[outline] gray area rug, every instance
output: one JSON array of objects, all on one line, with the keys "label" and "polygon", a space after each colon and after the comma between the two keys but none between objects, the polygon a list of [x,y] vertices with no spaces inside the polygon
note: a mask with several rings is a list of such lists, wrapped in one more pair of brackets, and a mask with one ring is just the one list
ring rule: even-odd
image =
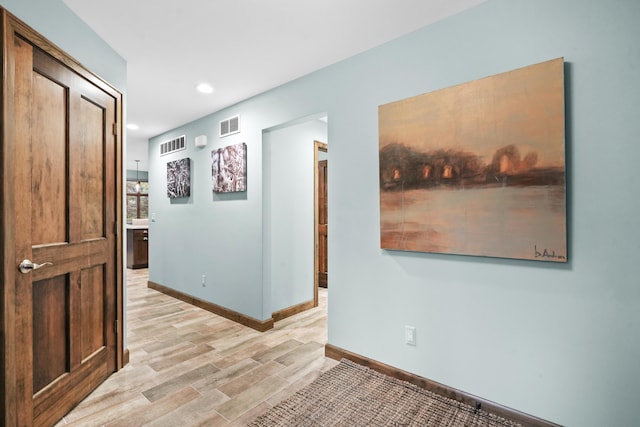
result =
[{"label": "gray area rug", "polygon": [[420,388],[412,384],[392,378],[347,360],[343,359],[338,365],[321,375],[312,383],[289,398],[283,401],[250,423],[249,427],[282,426],[440,426],[521,426],[514,422]]}]

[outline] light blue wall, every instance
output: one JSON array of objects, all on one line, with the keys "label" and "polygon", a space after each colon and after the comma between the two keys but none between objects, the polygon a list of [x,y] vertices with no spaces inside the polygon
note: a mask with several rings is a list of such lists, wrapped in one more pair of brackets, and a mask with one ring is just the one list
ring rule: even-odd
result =
[{"label": "light blue wall", "polygon": [[304,122],[265,131],[263,135],[263,284],[264,293],[271,298],[264,301],[264,317],[270,316],[273,312],[306,302],[314,300],[314,141],[327,142],[327,124],[315,118]]},{"label": "light blue wall", "polygon": [[[194,136],[207,131],[212,145],[198,153],[189,148],[195,168],[194,195],[187,205],[169,205],[161,185],[152,186],[151,204],[160,221],[151,224],[151,279],[180,289],[260,319],[264,315],[262,236],[262,130],[322,111],[330,116],[328,135],[331,145],[329,173],[330,268],[329,343],[551,421],[572,426],[635,425],[640,418],[635,411],[640,390],[640,249],[639,201],[640,69],[640,3],[635,0],[600,1],[588,0],[492,0],[478,7],[246,101],[150,141],[150,182],[164,182],[165,158],[157,158],[158,143],[187,130],[190,145]],[[379,248],[378,144],[377,107],[382,104],[562,56],[566,59],[568,216],[569,262],[565,265],[512,260],[384,251]],[[211,197],[208,150],[231,142],[214,137],[218,120],[241,113],[244,132],[236,141],[248,143],[248,190],[244,199]],[[417,347],[408,347],[403,343],[404,324],[417,327]],[[201,268],[212,272],[215,283],[204,291],[200,284]]]},{"label": "light blue wall", "polygon": [[[317,111],[308,110],[297,118],[274,110],[273,118],[261,111],[261,103],[257,98],[244,103],[241,109],[231,109],[205,117],[166,134],[152,139],[149,144],[150,222],[149,269],[150,280],[222,306],[260,320],[269,319],[273,312],[312,299],[311,287],[299,282],[283,281],[289,272],[281,265],[268,264],[263,272],[263,191],[270,192],[273,186],[263,187],[263,131],[268,147],[275,147],[278,161],[286,161],[287,155],[278,148],[279,142],[286,146],[298,137],[310,140],[310,147],[306,154],[311,156],[311,163],[303,180],[310,181],[308,197],[312,197],[313,185],[312,177],[313,139],[326,138],[326,124],[317,120],[299,121],[300,117],[318,117]],[[247,144],[247,192],[213,195],[211,177],[211,150],[243,142]],[[190,198],[171,201],[166,196],[166,162],[185,157],[191,158],[191,194]],[[218,121],[241,113],[241,133],[222,138],[218,137]],[[163,156],[159,156],[159,143],[184,134],[187,138],[187,150]],[[308,250],[305,243],[299,241],[274,240],[283,242],[274,253],[285,254],[297,249]],[[313,252],[311,247],[310,264],[298,267],[287,280],[300,279],[313,271]],[[195,148],[194,137],[205,134],[209,141],[205,148]],[[312,206],[296,205],[296,209],[311,210],[308,217],[308,230],[313,230]],[[267,232],[285,227],[279,215]],[[273,177],[277,183],[284,179],[283,171],[277,171]],[[304,153],[292,154],[291,163],[298,161]],[[202,286],[202,275],[206,276],[206,285]],[[268,277],[263,286],[263,277],[266,273]],[[302,224],[295,229],[300,232]],[[268,170],[268,179],[273,178]]]},{"label": "light blue wall", "polygon": [[[168,134],[151,140],[149,144],[150,221],[149,228],[149,277],[151,281],[178,289],[186,293],[253,317],[262,320],[262,223],[261,174],[262,156],[260,146],[255,140],[260,140],[262,131],[254,126],[251,113],[244,107],[241,119],[243,133],[218,139],[218,121],[236,115],[237,111],[224,116],[206,117]],[[211,150],[243,142],[247,142],[247,191],[239,193],[213,194],[211,172]],[[184,199],[168,199],[167,194],[167,162],[187,157],[191,158],[191,197]],[[160,156],[159,143],[186,134],[187,150]],[[206,135],[209,141],[205,148],[196,148],[194,144],[195,136]],[[253,139],[245,139],[245,134],[258,134]],[[206,275],[206,284],[202,287],[202,275]]]}]

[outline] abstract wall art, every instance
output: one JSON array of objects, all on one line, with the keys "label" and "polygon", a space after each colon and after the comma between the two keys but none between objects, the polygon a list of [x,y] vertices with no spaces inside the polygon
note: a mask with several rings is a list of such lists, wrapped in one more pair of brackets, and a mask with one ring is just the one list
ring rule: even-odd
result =
[{"label": "abstract wall art", "polygon": [[564,68],[563,57],[380,106],[379,107],[379,156],[381,248],[385,249],[562,262],[567,262],[566,221]]},{"label": "abstract wall art", "polygon": [[178,160],[167,162],[167,194],[170,199],[189,197],[190,195],[190,158],[185,158]]},{"label": "abstract wall art", "polygon": [[246,191],[246,155],[247,151],[245,142],[213,150],[211,153],[212,161],[212,170],[213,192],[216,193],[239,192]]}]

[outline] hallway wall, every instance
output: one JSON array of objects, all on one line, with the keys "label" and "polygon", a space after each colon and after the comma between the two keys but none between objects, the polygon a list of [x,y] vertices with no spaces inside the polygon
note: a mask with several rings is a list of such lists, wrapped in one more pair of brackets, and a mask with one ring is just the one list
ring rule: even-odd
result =
[{"label": "hallway wall", "polygon": [[[329,343],[550,421],[575,426],[628,425],[636,424],[636,396],[640,394],[640,262],[640,225],[637,220],[640,146],[636,141],[640,132],[639,37],[640,4],[634,0],[597,1],[593,0],[534,1],[491,0],[482,5],[250,99],[150,140],[150,180],[165,182],[167,157],[158,157],[159,143],[185,132],[189,138],[188,156],[193,160],[192,198],[181,202],[169,202],[162,184],[154,187],[150,205],[159,217],[151,224],[150,279],[257,318],[265,317],[263,266],[262,136],[264,129],[320,112],[328,112],[331,149],[329,196],[331,302],[329,306]],[[380,250],[379,237],[378,136],[378,105],[559,57],[565,57],[568,206],[568,264],[561,264]],[[236,142],[248,143],[248,191],[241,195],[220,197],[211,195],[210,149]],[[221,140],[216,135],[217,121],[241,113],[243,133]],[[192,148],[193,136],[207,132],[211,145],[199,152]],[[417,327],[417,347],[404,345],[404,325]],[[201,268],[211,268],[213,284],[205,289],[200,285]]]}]

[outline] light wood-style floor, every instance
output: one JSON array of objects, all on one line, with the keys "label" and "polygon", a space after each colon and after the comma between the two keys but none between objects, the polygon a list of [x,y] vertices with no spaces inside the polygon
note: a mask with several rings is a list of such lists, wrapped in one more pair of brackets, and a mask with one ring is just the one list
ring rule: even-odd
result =
[{"label": "light wood-style floor", "polygon": [[323,357],[327,334],[327,290],[319,289],[319,307],[277,322],[274,329],[261,333],[211,313],[147,288],[148,273],[146,269],[128,270],[127,299],[129,364],[111,377],[82,402],[57,425],[96,426],[241,426],[311,382],[321,373],[334,366],[339,362]]}]

